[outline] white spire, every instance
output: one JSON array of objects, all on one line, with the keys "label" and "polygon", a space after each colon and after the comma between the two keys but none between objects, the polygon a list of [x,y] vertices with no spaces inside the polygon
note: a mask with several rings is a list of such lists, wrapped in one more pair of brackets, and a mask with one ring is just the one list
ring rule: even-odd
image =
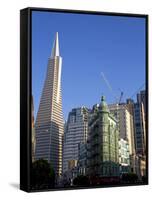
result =
[{"label": "white spire", "polygon": [[58,32],[56,32],[56,34],[53,46],[51,56],[51,58],[54,58],[55,56],[59,56],[59,45]]}]

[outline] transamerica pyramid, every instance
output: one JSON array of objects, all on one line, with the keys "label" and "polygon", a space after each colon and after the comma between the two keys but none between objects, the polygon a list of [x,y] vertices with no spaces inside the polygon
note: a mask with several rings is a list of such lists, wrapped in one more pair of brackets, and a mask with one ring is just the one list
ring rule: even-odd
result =
[{"label": "transamerica pyramid", "polygon": [[39,107],[36,119],[35,127],[36,133],[36,150],[35,154],[36,160],[42,158],[48,160],[54,169],[57,176],[60,176],[62,172],[62,139],[64,131],[64,125],[62,109],[61,83],[61,74],[62,62],[62,58],[60,55],[59,49],[59,45],[58,32],[56,34],[54,43],[51,55],[48,60],[48,65],[44,84],[43,89],[41,96]]}]

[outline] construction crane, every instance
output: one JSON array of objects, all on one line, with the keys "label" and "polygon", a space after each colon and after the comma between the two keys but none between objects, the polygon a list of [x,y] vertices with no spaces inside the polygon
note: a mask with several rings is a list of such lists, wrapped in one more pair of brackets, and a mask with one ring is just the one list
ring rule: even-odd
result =
[{"label": "construction crane", "polygon": [[141,90],[145,84],[144,82],[131,96],[129,97],[131,98],[135,96],[139,90]]},{"label": "construction crane", "polygon": [[124,93],[121,91],[120,96],[121,97],[116,96],[115,93],[114,93],[110,83],[109,82],[106,77],[104,73],[102,72],[101,71],[101,75],[107,86],[116,100],[116,103],[119,104],[121,103],[122,99]]},{"label": "construction crane", "polygon": [[[119,88],[120,92],[120,97],[116,96],[115,93],[114,93],[112,88],[111,85],[103,72],[101,72],[101,75],[107,86],[116,100],[116,104],[119,105],[121,104],[122,99],[124,95],[123,90],[122,92]],[[142,89],[145,84],[144,82],[131,96],[130,94],[130,99],[131,99],[136,95],[138,91]],[[126,107],[125,104],[124,107]]]},{"label": "construction crane", "polygon": [[120,97],[118,103],[119,105],[121,103],[123,96],[124,92],[123,94],[123,90],[122,92],[119,88],[120,92]]}]

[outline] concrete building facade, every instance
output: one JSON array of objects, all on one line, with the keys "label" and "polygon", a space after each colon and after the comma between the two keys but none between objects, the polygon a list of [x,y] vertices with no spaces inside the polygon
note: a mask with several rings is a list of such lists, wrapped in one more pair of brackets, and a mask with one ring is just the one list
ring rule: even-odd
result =
[{"label": "concrete building facade", "polygon": [[87,139],[88,129],[88,109],[85,107],[79,107],[81,108],[76,108],[71,111],[68,116],[68,120],[66,124],[64,138],[63,158],[63,171],[64,173],[69,170],[69,165],[70,161],[75,160],[76,163],[78,161],[79,151],[79,144],[81,143],[85,143]]},{"label": "concrete building facade", "polygon": [[81,143],[79,144],[79,148],[78,163],[78,173],[81,175],[86,175],[87,163],[87,143]]},{"label": "concrete building facade", "polygon": [[119,163],[120,175],[124,173],[129,173],[130,171],[130,158],[129,149],[129,145],[127,141],[121,138],[119,141]]},{"label": "concrete building facade", "polygon": [[31,104],[32,110],[32,162],[36,161],[35,160],[35,156],[36,142],[35,130],[34,117],[34,106],[33,95],[32,98],[32,106]]},{"label": "concrete building facade", "polygon": [[138,102],[134,103],[134,116],[135,132],[135,140],[136,154],[145,156],[146,146],[146,96],[145,91],[141,91],[138,95],[137,93],[137,101]]},{"label": "concrete building facade", "polygon": [[95,107],[97,108],[95,110],[94,108],[94,113],[91,118],[89,122],[89,128],[87,144],[87,175],[91,176],[102,177],[108,177],[119,176],[119,156],[118,147],[119,149],[118,137],[119,133],[116,120],[110,113],[107,105],[105,101],[105,97],[102,96],[100,105]]},{"label": "concrete building facade", "polygon": [[119,127],[119,135],[120,139],[123,139],[128,141],[129,147],[129,153],[130,155],[134,155],[135,153],[135,149],[134,132],[134,127],[133,116],[129,111],[127,106],[124,102],[123,104],[114,104],[108,105],[108,107],[111,113],[115,116],[118,121]]},{"label": "concrete building facade", "polygon": [[42,158],[48,160],[54,169],[57,176],[60,176],[62,173],[62,140],[64,132],[64,126],[62,110],[62,106],[61,85],[61,77],[62,57],[60,56],[59,49],[59,44],[58,33],[56,33],[56,35],[52,51],[52,53],[48,60],[48,65],[44,84],[43,89],[41,96],[39,107],[36,119],[35,127],[36,131],[36,159],[38,159]]}]

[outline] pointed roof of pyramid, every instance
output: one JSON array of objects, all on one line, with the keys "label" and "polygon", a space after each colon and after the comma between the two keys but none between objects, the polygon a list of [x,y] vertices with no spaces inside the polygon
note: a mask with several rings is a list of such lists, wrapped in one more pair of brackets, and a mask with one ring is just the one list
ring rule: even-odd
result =
[{"label": "pointed roof of pyramid", "polygon": [[59,56],[59,45],[58,32],[56,32],[56,34],[53,46],[51,56],[51,58],[53,58],[57,56]]}]

